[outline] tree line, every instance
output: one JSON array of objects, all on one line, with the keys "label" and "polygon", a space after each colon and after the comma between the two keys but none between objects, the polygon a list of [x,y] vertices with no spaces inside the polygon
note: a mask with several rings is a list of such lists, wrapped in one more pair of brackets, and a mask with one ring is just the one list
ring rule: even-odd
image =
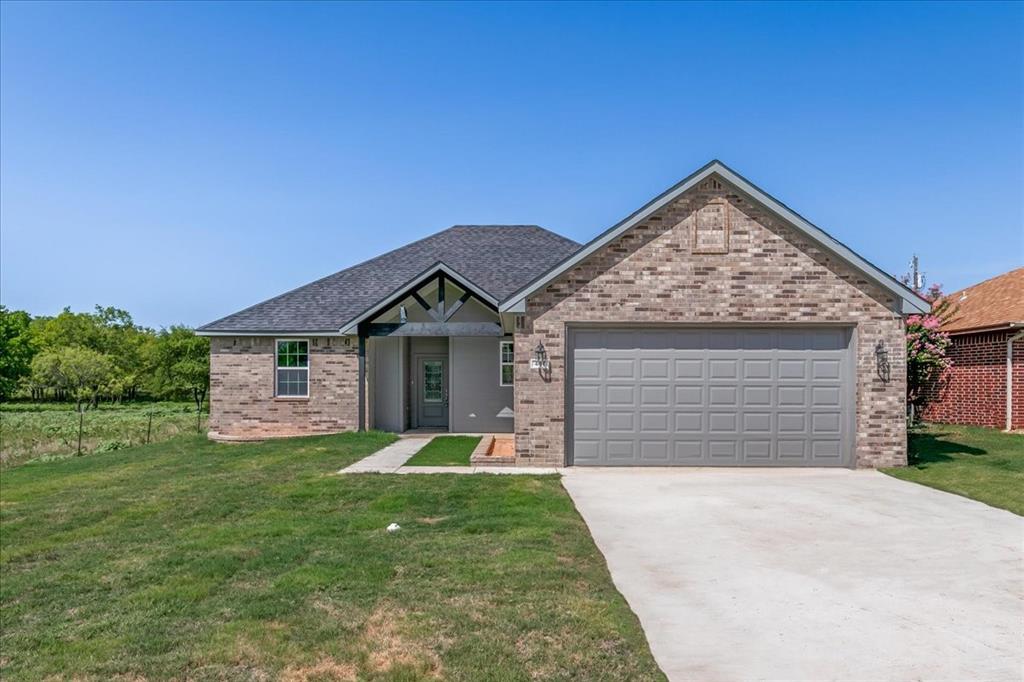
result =
[{"label": "tree line", "polygon": [[209,342],[188,327],[178,325],[156,330],[137,325],[126,310],[96,305],[94,312],[73,312],[67,307],[57,316],[33,316],[25,311],[8,309],[0,304],[0,400],[23,398],[37,400],[60,400],[73,402],[79,411],[97,406],[101,401],[162,400],[192,399],[201,411],[209,387]]}]

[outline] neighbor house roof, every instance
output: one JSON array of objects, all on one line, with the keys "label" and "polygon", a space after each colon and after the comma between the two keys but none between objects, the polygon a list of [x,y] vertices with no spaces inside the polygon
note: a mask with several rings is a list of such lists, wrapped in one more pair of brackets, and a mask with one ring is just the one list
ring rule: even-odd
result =
[{"label": "neighbor house roof", "polygon": [[502,303],[499,310],[522,312],[527,298],[573,267],[713,174],[717,175],[803,233],[820,246],[843,260],[894,296],[901,304],[901,313],[923,313],[929,311],[929,303],[890,275],[856,253],[851,249],[789,208],[719,161],[713,160],[657,197],[623,220],[607,230],[522,288]]},{"label": "neighbor house roof", "polygon": [[1024,326],[1024,266],[948,295],[947,299],[956,307],[956,311],[950,321],[943,325],[942,330],[949,332],[961,332],[971,330],[994,329],[1015,326]]},{"label": "neighbor house roof", "polygon": [[206,334],[337,333],[350,322],[432,269],[442,267],[496,302],[502,300],[580,247],[578,243],[535,225],[457,225],[200,327],[198,331]]}]

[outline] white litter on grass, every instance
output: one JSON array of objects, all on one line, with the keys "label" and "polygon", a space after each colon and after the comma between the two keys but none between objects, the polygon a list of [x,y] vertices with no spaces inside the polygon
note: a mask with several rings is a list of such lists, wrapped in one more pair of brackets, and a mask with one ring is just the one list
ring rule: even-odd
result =
[{"label": "white litter on grass", "polygon": [[400,525],[393,522],[387,526],[386,530],[388,533],[392,533],[396,532],[401,529]]}]

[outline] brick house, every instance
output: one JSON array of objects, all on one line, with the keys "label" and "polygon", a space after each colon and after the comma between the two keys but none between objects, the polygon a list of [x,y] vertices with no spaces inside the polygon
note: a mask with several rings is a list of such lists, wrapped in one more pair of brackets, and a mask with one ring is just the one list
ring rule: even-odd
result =
[{"label": "brick house", "polygon": [[1024,429],[1024,266],[951,294],[947,297],[957,308],[956,314],[942,327],[951,337],[950,356],[954,364],[926,387],[923,417],[926,421],[983,426],[1011,430]]},{"label": "brick house", "polygon": [[904,315],[927,310],[927,303],[884,272],[718,161],[712,161],[583,246],[536,226],[456,226],[206,325],[198,332],[211,338],[211,437],[222,441],[370,429],[514,434],[517,465],[708,466],[892,466],[906,463]]}]

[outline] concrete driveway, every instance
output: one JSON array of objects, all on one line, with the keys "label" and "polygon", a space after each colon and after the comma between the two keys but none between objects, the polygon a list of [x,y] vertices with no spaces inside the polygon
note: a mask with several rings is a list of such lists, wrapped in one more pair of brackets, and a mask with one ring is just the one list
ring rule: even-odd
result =
[{"label": "concrete driveway", "polygon": [[639,617],[657,661],[671,680],[837,679],[882,680],[1021,680],[1024,674],[1024,519],[976,502],[869,471],[825,470],[685,470],[569,469],[562,479],[607,560],[615,583]]}]

